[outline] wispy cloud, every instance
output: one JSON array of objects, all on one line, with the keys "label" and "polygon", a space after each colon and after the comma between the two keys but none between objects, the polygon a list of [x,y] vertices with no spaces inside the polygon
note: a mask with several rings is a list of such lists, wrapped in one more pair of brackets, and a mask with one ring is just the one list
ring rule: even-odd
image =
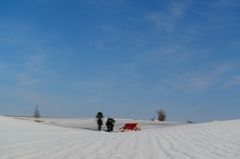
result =
[{"label": "wispy cloud", "polygon": [[26,61],[21,61],[21,63],[16,63],[14,67],[11,66],[11,65],[3,63],[1,63],[1,68],[0,70],[2,75],[3,75],[2,79],[4,79],[9,85],[10,83],[14,84],[14,86],[22,87],[33,86],[37,86],[47,80],[52,73],[47,67],[46,63],[46,59],[42,57],[44,55],[32,55],[25,60]]},{"label": "wispy cloud", "polygon": [[46,82],[53,72],[48,67],[47,68],[48,64],[46,57],[44,55],[40,54],[41,55],[33,55],[29,57],[28,58],[24,64],[24,71],[20,74],[19,75],[19,84],[27,86],[31,86],[41,84],[45,82]]},{"label": "wispy cloud", "polygon": [[26,58],[26,60],[24,64],[24,68],[30,72],[35,73],[43,74],[48,73],[48,67],[47,69],[48,64],[48,60],[46,55],[44,54],[33,54]]},{"label": "wispy cloud", "polygon": [[4,31],[0,33],[0,40],[3,45],[0,49],[1,53],[3,57],[0,61],[0,70],[3,77],[1,77],[6,83],[11,84],[10,83],[14,85],[19,87],[36,86],[44,81],[50,77],[53,73],[49,67],[48,59],[49,47],[46,47],[45,41],[42,39],[48,39],[43,36],[36,36],[40,32],[35,32],[29,25],[20,23],[14,24],[10,22],[3,22],[0,24],[0,28]]},{"label": "wispy cloud", "polygon": [[222,88],[227,86],[229,87],[234,85],[238,85],[240,81],[239,80],[239,76],[234,73],[239,67],[239,66],[233,64],[229,64],[223,63],[225,64],[220,64],[214,68],[207,71],[197,73],[191,72],[184,74],[181,76],[172,81],[172,85],[176,88],[178,89],[182,89],[191,91],[198,90],[205,90],[212,87],[217,88]]},{"label": "wispy cloud", "polygon": [[195,76],[197,77],[192,77],[190,81],[189,88],[201,89],[205,89],[206,88],[210,85],[211,85],[214,79],[214,77],[201,77]]},{"label": "wispy cloud", "polygon": [[152,22],[158,27],[163,29],[167,31],[173,31],[175,28],[176,24],[176,20],[180,18],[184,15],[185,10],[189,4],[185,2],[180,3],[178,2],[171,2],[169,6],[167,10],[167,11],[164,12],[162,11],[150,13],[150,14],[146,16],[146,19]]},{"label": "wispy cloud", "polygon": [[[230,63],[219,63],[214,66],[208,65],[210,66],[204,66],[205,68],[197,70],[194,68],[195,69],[190,68],[184,71],[183,70],[179,70],[179,72],[172,73],[168,72],[168,73],[173,75],[159,78],[159,82],[153,84],[152,91],[153,94],[159,94],[166,95],[171,92],[173,91],[190,92],[197,92],[213,90],[220,89],[229,89],[240,85],[240,76],[237,72],[239,71],[237,71],[240,67],[238,64]],[[166,68],[168,67],[163,67]]]},{"label": "wispy cloud", "polygon": [[215,8],[224,8],[233,6],[239,1],[235,0],[228,1],[224,0],[219,0],[215,2],[212,2],[211,6]]},{"label": "wispy cloud", "polygon": [[156,47],[143,52],[140,52],[136,58],[137,61],[141,63],[141,62],[144,63],[164,63],[167,61],[171,63],[173,62],[180,61],[191,60],[191,58],[194,54],[194,53],[190,51],[187,47],[176,44],[171,44],[159,46]]},{"label": "wispy cloud", "polygon": [[96,45],[98,48],[103,49],[112,48],[112,45],[116,46],[116,48],[121,48],[123,47],[118,44],[124,45],[128,48],[130,49],[136,47],[143,47],[147,45],[148,43],[148,36],[146,36],[146,33],[137,31],[133,27],[129,27],[128,25],[129,21],[125,20],[127,21],[125,25],[125,23],[120,25],[116,24],[110,24],[107,22],[101,25],[100,28],[104,35],[104,40],[102,37],[97,40]]},{"label": "wispy cloud", "polygon": [[173,2],[169,5],[171,5],[170,8],[170,13],[172,17],[177,18],[183,15],[184,15],[185,10],[186,8],[189,4],[189,2],[185,1],[181,2]]},{"label": "wispy cloud", "polygon": [[222,86],[224,88],[230,88],[235,86],[239,87],[240,85],[240,75],[235,75],[237,76],[230,77],[229,81]]},{"label": "wispy cloud", "polygon": [[95,42],[95,46],[99,49],[103,51],[107,51],[108,49],[106,45],[103,41],[98,40],[98,41]]},{"label": "wispy cloud", "polygon": [[203,30],[201,26],[202,25],[197,22],[196,22],[192,24],[191,23],[188,27],[187,25],[183,31],[183,35],[180,38],[181,41],[185,43],[189,43],[196,42],[199,38],[200,37],[201,37]]}]

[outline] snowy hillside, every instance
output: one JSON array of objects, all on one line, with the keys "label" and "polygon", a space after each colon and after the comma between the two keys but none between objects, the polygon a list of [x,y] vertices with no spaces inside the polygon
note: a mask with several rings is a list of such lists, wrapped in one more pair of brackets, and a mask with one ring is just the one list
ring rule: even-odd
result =
[{"label": "snowy hillside", "polygon": [[[8,159],[12,158],[17,159],[51,159],[49,158],[58,159],[85,159],[104,159],[108,158],[115,159],[157,159],[161,158],[166,159],[170,158],[183,159],[193,158],[216,159],[236,159],[240,158],[240,120],[225,121],[197,124],[184,125],[181,123],[162,123],[151,121],[137,121],[142,129],[138,132],[116,133],[108,133],[104,131],[100,132],[96,131],[96,122],[92,119],[42,119],[44,122],[37,123],[30,119],[25,118],[17,119],[10,117],[4,117],[0,116],[0,153],[1,159]],[[116,132],[121,125],[130,120],[116,119],[116,123],[115,132]]]}]

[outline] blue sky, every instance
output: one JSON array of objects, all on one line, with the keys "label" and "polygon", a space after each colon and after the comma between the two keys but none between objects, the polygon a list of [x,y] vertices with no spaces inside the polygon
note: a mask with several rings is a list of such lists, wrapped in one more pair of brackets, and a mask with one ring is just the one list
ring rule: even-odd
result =
[{"label": "blue sky", "polygon": [[223,0],[205,0],[199,1],[183,0],[153,1],[105,0],[27,0],[23,1],[15,0],[1,0],[0,6],[0,115],[23,115],[29,116],[33,115],[34,107],[38,104],[42,116],[49,117],[90,118],[95,116],[100,110],[107,117],[143,119],[150,119],[156,116],[156,110],[161,109],[166,111],[168,121],[189,121],[204,122],[214,120],[222,120],[239,119],[240,115],[240,9],[240,1],[236,0],[227,1]]}]

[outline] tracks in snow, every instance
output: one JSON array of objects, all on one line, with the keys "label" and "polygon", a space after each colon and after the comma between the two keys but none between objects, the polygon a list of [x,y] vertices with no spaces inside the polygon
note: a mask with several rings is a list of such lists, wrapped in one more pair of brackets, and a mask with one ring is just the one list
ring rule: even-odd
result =
[{"label": "tracks in snow", "polygon": [[53,158],[59,159],[64,158],[72,159],[76,158],[87,159],[103,158],[126,159],[144,159],[148,158],[155,159],[161,158],[170,159],[178,158],[179,159],[187,159],[200,158],[209,159],[216,158],[220,159],[231,158],[238,158],[240,155],[240,120],[234,121],[188,125],[183,126],[143,130],[139,132],[116,133],[86,132],[65,131],[61,132],[49,131],[49,126],[47,130],[41,130],[40,132],[32,133],[21,131],[21,133],[14,133],[14,135],[0,133],[0,139],[6,138],[7,139],[2,141],[11,141],[7,144],[3,145],[0,148],[1,159],[18,158],[38,159]]}]

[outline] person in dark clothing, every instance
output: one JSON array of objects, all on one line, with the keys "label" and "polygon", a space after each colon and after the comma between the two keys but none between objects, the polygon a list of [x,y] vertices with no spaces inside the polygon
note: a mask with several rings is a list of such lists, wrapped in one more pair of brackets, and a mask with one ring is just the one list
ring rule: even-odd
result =
[{"label": "person in dark clothing", "polygon": [[112,132],[113,130],[114,124],[115,122],[114,118],[108,118],[106,123],[107,129],[108,132]]}]

